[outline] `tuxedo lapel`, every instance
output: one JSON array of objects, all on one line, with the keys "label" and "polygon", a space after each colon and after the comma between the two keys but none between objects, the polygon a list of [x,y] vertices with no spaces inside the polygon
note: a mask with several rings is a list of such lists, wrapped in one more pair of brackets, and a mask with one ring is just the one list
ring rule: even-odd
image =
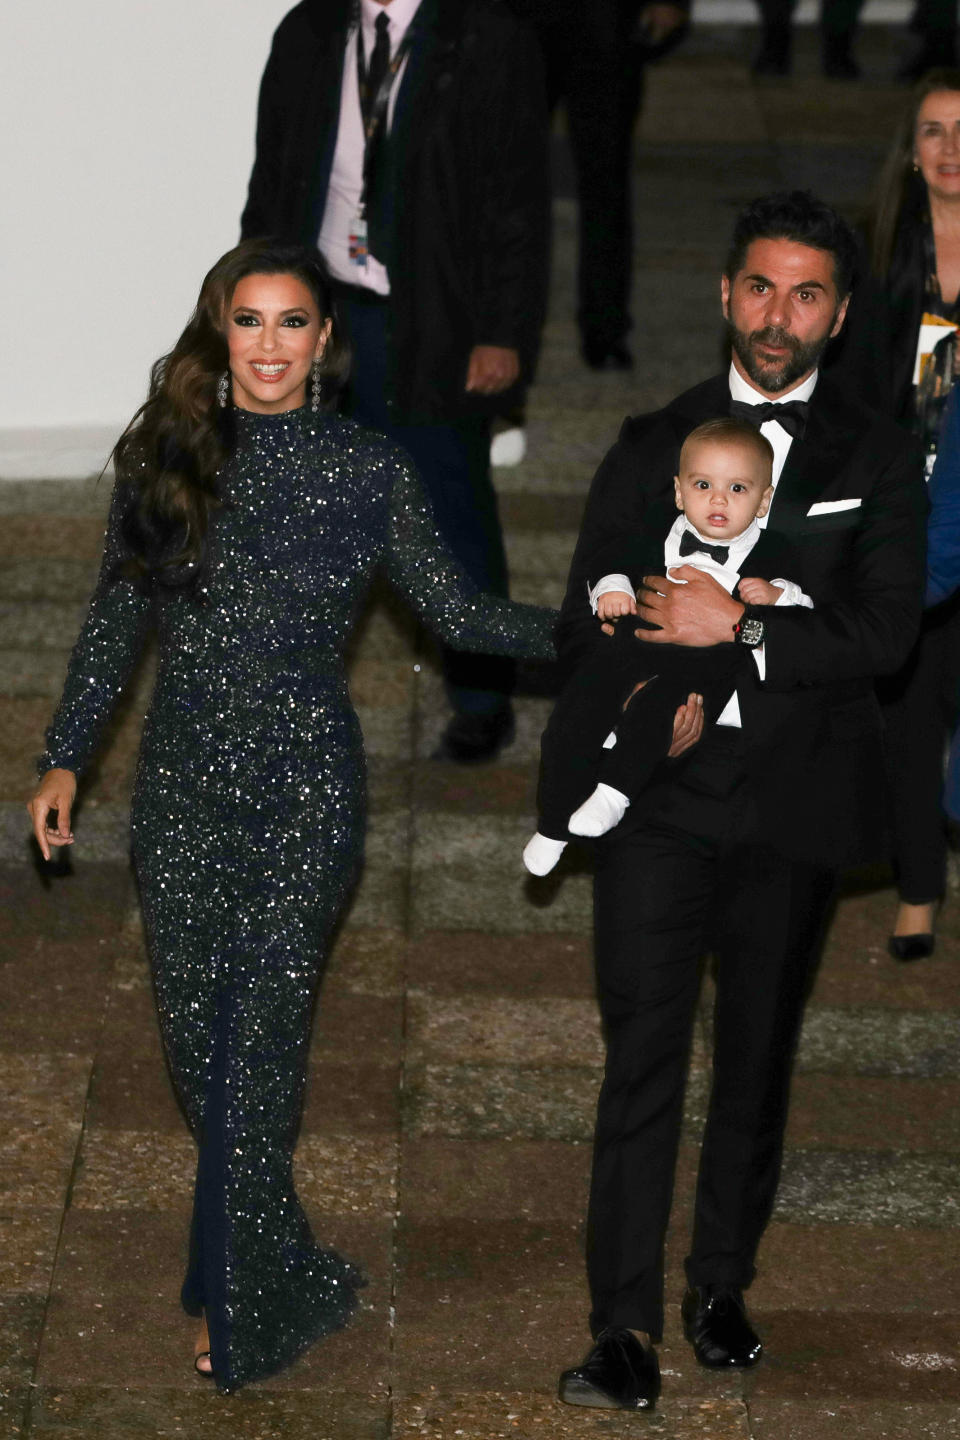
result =
[{"label": "tuxedo lapel", "polygon": [[808,420],[804,436],[792,443],[771,504],[767,529],[785,535],[797,535],[805,529],[808,510],[844,467],[856,446],[860,432],[849,420],[842,393],[821,375],[811,400]]}]

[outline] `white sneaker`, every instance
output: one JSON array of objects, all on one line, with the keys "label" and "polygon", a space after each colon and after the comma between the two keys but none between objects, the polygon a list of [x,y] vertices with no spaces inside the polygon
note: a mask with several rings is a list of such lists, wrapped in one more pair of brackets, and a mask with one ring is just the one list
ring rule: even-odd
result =
[{"label": "white sneaker", "polygon": [[522,462],[527,452],[527,440],[525,427],[513,426],[494,435],[491,442],[490,453],[490,464],[495,467],[512,467]]}]

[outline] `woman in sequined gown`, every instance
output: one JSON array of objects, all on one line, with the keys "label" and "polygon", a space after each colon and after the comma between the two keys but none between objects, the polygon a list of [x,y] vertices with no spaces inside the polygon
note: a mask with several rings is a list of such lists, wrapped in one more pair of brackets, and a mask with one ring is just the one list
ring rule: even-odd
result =
[{"label": "woman in sequined gown", "polygon": [[306,252],[249,240],[218,262],[206,279],[195,314],[173,352],[155,368],[150,398],[117,448],[117,475],[101,574],[47,739],[39,789],[30,807],[40,848],[72,842],[69,819],[77,775],[88,764],[151,626],[159,633],[159,670],[141,744],[132,803],[133,844],[161,1026],[172,1077],[199,1151],[184,1308],[207,1321],[210,1360],[199,1346],[197,1366],[226,1391],[282,1368],[316,1338],[346,1323],[360,1278],[345,1260],[316,1246],[293,1186],[292,1161],[302,1101],[313,1000],[327,939],[353,882],[363,850],[366,772],[359,724],[348,695],[342,652],[375,568],[381,564],[427,625],[451,646],[489,653],[551,658],[553,613],[477,593],[439,539],[415,473],[402,453],[378,436],[308,403],[337,349],[333,308],[323,268]]}]

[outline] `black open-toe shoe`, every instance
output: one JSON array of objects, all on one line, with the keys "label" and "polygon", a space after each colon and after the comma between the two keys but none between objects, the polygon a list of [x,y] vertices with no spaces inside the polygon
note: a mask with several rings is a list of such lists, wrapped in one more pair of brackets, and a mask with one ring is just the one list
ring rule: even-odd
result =
[{"label": "black open-toe shoe", "polygon": [[213,1380],[212,1361],[210,1369],[202,1368],[200,1362],[205,1359],[211,1361],[211,1352],[208,1350],[202,1350],[195,1353],[194,1362],[194,1368],[197,1374],[206,1379]]}]

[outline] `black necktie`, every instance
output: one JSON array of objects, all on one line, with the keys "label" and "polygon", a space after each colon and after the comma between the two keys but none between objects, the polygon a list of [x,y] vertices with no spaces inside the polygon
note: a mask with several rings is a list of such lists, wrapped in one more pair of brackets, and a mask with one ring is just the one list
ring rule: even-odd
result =
[{"label": "black necktie", "polygon": [[365,205],[367,220],[369,253],[382,261],[386,261],[386,221],[384,213],[384,188],[383,165],[386,142],[386,105],[378,111],[377,102],[381,86],[390,68],[389,18],[384,10],[375,20],[376,37],[366,76],[366,104],[364,108],[364,120],[368,126],[373,120],[373,133],[368,137],[365,164]]},{"label": "black necktie", "polygon": [[808,401],[786,401],[779,403],[768,401],[755,404],[731,399],[730,412],[732,417],[744,420],[759,429],[761,425],[769,421],[776,421],[794,438],[802,438],[806,425],[809,407]]},{"label": "black necktie", "polygon": [[389,18],[385,10],[376,17],[375,26],[376,36],[367,74],[367,86],[370,104],[372,109],[390,62]]},{"label": "black necktie", "polygon": [[729,553],[729,546],[719,545],[712,545],[703,541],[690,529],[685,529],[681,535],[679,546],[679,553],[681,557],[695,553],[704,553],[722,565],[726,563]]}]

